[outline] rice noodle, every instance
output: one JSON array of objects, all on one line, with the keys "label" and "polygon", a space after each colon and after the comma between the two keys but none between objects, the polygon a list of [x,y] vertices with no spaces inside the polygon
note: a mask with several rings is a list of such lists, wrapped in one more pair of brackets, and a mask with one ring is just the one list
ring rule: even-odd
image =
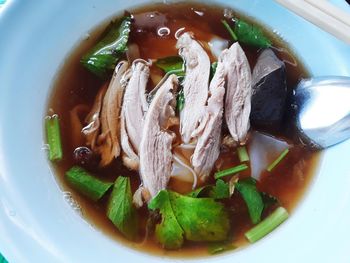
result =
[{"label": "rice noodle", "polygon": [[176,177],[180,177],[178,176],[173,174],[174,170],[174,167],[175,163],[178,163],[179,166],[183,166],[185,168],[190,172],[193,177],[193,180],[192,189],[195,189],[197,185],[198,179],[197,181],[197,176],[193,169],[191,167],[181,160],[181,159],[175,152],[173,155],[174,165],[173,163],[173,168],[171,176]]}]

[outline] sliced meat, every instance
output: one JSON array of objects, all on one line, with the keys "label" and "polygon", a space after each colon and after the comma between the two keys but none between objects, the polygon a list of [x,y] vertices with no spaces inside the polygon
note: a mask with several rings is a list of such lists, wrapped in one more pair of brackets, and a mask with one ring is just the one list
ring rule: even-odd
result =
[{"label": "sliced meat", "polygon": [[90,113],[86,116],[85,121],[88,124],[82,129],[82,133],[85,135],[86,139],[86,144],[91,147],[92,151],[98,151],[98,145],[97,140],[100,133],[101,124],[100,119],[100,115],[102,108],[103,99],[108,87],[108,83],[106,83],[99,91],[96,97]]},{"label": "sliced meat", "polygon": [[280,60],[277,57],[271,49],[266,49],[261,53],[253,70],[253,83],[252,106],[250,117],[251,123],[258,128],[264,128],[269,129],[273,128],[279,130],[283,119],[286,107],[287,89],[285,64]]},{"label": "sliced meat", "polygon": [[183,85],[185,102],[180,117],[180,132],[183,140],[186,144],[190,142],[192,133],[197,127],[200,119],[203,113],[208,96],[208,88],[210,69],[210,61],[208,55],[199,43],[194,39],[190,33],[186,32],[179,37],[177,44],[177,48],[179,49],[179,53],[185,61],[186,65],[186,73]]},{"label": "sliced meat", "polygon": [[228,50],[223,51],[222,55],[222,61],[225,66],[226,74],[227,74],[226,79],[227,84],[226,88],[225,111],[225,119],[231,135],[237,144],[244,144],[246,141],[247,134],[250,127],[249,118],[251,107],[251,95],[252,91],[251,78],[251,72],[248,60],[243,50],[238,43],[234,43]]},{"label": "sliced meat", "polygon": [[193,135],[198,137],[197,145],[191,160],[192,164],[197,175],[203,180],[209,175],[220,153],[221,131],[222,124],[225,89],[225,69],[223,63],[219,60],[217,68],[209,87],[210,95],[208,100],[208,104],[205,109],[205,115],[199,127]]},{"label": "sliced meat", "polygon": [[175,136],[168,130],[168,120],[175,115],[174,108],[175,108],[176,100],[175,94],[178,84],[177,77],[172,74],[159,89],[155,95],[151,103],[145,119],[140,147],[140,173],[143,185],[149,192],[152,197],[156,195],[161,190],[166,188],[169,180],[172,168],[172,144]]},{"label": "sliced meat", "polygon": [[99,143],[99,152],[101,155],[101,160],[100,165],[103,166],[108,165],[112,160],[120,155],[120,145],[119,141],[120,135],[120,114],[122,105],[122,101],[125,87],[123,83],[123,77],[128,67],[128,62],[122,60],[116,67],[112,78],[105,95],[103,101],[102,110],[100,119],[101,123],[101,134],[98,139]]},{"label": "sliced meat", "polygon": [[121,118],[121,143],[123,151],[123,161],[125,165],[131,169],[136,170],[138,169],[139,159],[138,155],[142,132],[143,130],[144,117],[148,109],[148,105],[146,99],[146,88],[150,72],[150,65],[146,60],[138,59],[133,62],[132,67],[126,74],[126,76],[129,80],[124,94]]}]

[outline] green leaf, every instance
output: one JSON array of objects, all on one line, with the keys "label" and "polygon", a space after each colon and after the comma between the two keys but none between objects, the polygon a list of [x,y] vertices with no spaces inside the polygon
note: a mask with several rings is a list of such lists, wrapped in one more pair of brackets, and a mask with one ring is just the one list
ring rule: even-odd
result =
[{"label": "green leaf", "polygon": [[169,56],[171,57],[166,57],[158,59],[155,64],[156,66],[160,68],[166,73],[172,74],[172,73],[177,75],[178,76],[184,76],[185,74],[184,68],[185,68],[183,59],[179,56]]},{"label": "green leaf", "polygon": [[225,241],[223,242],[214,242],[209,244],[208,246],[208,250],[209,254],[216,254],[221,253],[227,251],[236,249],[237,247],[232,244],[232,243]]},{"label": "green leaf", "polygon": [[184,231],[187,240],[196,241],[222,241],[227,239],[230,226],[228,214],[223,205],[217,202],[212,198],[192,198],[187,196],[183,196],[174,192],[169,192],[170,201],[177,220]]},{"label": "green leaf", "polygon": [[131,17],[125,17],[117,22],[113,22],[107,30],[104,37],[90,50],[82,57],[81,62],[85,67],[93,73],[102,78],[106,78],[111,71],[113,71],[118,61],[122,55],[127,49],[127,45],[131,28]]},{"label": "green leaf", "polygon": [[149,209],[154,210],[158,209],[162,217],[161,223],[157,225],[155,231],[157,239],[165,248],[170,249],[177,249],[181,247],[183,243],[184,239],[183,238],[184,232],[178,222],[176,218],[170,201],[169,192],[165,190],[159,192],[157,196],[156,196],[149,202],[148,207]]},{"label": "green leaf", "polygon": [[255,224],[259,223],[261,220],[261,215],[264,208],[264,204],[261,196],[259,192],[256,187],[256,181],[252,178],[251,177],[238,181],[235,186],[242,196],[248,208],[249,213],[252,223]]},{"label": "green leaf", "polygon": [[217,202],[212,198],[193,198],[188,196],[184,196],[171,191],[164,190],[159,192],[157,196],[152,199],[148,205],[149,209],[154,210],[159,209],[162,216],[162,222],[156,226],[156,235],[159,242],[163,244],[167,248],[172,248],[172,249],[181,247],[183,243],[183,236],[185,236],[187,240],[196,241],[221,241],[226,240],[230,227],[228,215],[223,205]]},{"label": "green leaf", "polygon": [[65,177],[69,184],[76,190],[80,193],[89,198],[95,201],[99,200],[111,187],[114,184],[107,182],[101,181],[93,176],[86,170],[78,166],[74,166],[66,172]]},{"label": "green leaf", "polygon": [[215,199],[222,199],[229,198],[230,196],[229,187],[230,186],[226,183],[221,179],[220,179],[216,181],[216,185],[212,188],[212,190],[210,194],[210,198],[211,197]]},{"label": "green leaf", "polygon": [[177,98],[176,107],[179,112],[184,108],[185,101],[184,92],[182,88],[177,95]]},{"label": "green leaf", "polygon": [[234,32],[239,42],[259,48],[266,48],[271,47],[272,43],[271,40],[266,37],[260,28],[254,25],[248,23],[242,20],[236,19],[235,22]]},{"label": "green leaf", "polygon": [[133,206],[132,199],[132,195],[130,183],[130,178],[126,177],[119,176],[116,180],[114,184],[113,190],[108,203],[107,212],[107,216],[119,230],[122,234],[126,236],[128,239],[133,240],[137,237],[138,231],[138,220],[136,208]]},{"label": "green leaf", "polygon": [[194,198],[203,197],[208,197],[213,187],[213,185],[208,185],[204,186],[194,190],[187,194],[187,196]]}]

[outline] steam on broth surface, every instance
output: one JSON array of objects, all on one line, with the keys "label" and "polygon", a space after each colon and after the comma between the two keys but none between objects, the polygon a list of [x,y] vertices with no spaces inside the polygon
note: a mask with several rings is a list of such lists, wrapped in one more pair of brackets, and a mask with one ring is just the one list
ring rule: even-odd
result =
[{"label": "steam on broth surface", "polygon": [[[118,79],[114,92],[108,88],[113,72],[109,71],[102,79],[85,68],[80,61],[101,38],[101,33],[107,25],[102,25],[91,33],[89,39],[83,41],[69,56],[57,78],[48,106],[48,115],[58,114],[62,139],[63,159],[53,164],[64,191],[70,192],[81,208],[82,216],[103,232],[131,247],[151,253],[175,256],[198,256],[216,252],[212,249],[214,240],[205,236],[202,242],[186,232],[187,227],[178,211],[174,211],[183,244],[174,250],[173,244],[160,240],[157,229],[166,215],[155,199],[165,200],[168,195],[174,208],[181,209],[180,202],[193,205],[195,214],[190,217],[195,218],[206,209],[196,211],[197,203],[210,201],[218,214],[222,212],[228,221],[217,223],[228,233],[220,234],[217,229],[216,241],[226,243],[218,250],[243,246],[248,243],[244,234],[281,206],[291,212],[301,197],[311,178],[319,155],[301,145],[293,128],[293,117],[288,108],[291,92],[300,79],[308,76],[307,72],[288,46],[272,33],[254,21],[234,11],[220,7],[191,3],[159,4],[127,11],[131,14],[129,37],[127,41],[128,51],[120,55],[120,61],[129,59]],[[202,84],[208,91],[203,100],[202,107],[214,123],[210,131],[210,120],[196,138],[192,136],[185,138],[183,110],[190,95],[186,90],[187,84],[192,90],[199,87],[188,85],[191,66],[188,62],[192,54],[181,54],[184,64],[182,71],[162,80],[165,74],[161,59],[171,57],[162,62],[172,64],[183,63],[179,56],[179,42],[186,32],[191,32],[190,37],[183,42],[193,41],[197,48],[196,55],[203,51],[203,61],[209,65],[201,75],[207,75]],[[248,132],[235,141],[231,127],[228,106],[236,107],[236,102],[230,102],[227,69],[242,65],[228,59],[236,51],[242,60],[246,55],[247,63],[243,69],[251,74],[237,86],[242,91],[231,95],[244,98],[250,114],[244,125],[244,113],[240,114],[241,122],[235,125],[238,134],[245,124]],[[95,124],[93,108],[100,109],[100,117],[106,112],[112,112],[120,117],[109,118],[108,126],[99,118],[102,125],[96,130],[100,139],[95,142],[97,147],[116,126],[116,139],[119,149],[114,148],[113,155],[119,155],[116,159],[110,156],[102,162],[101,146],[95,149],[90,136],[94,133],[82,133],[83,128],[93,130],[91,123]],[[131,193],[139,204],[133,205],[134,217],[138,218],[138,230],[136,234],[116,226],[120,216],[113,207],[112,201],[128,203],[126,196],[121,198],[117,188],[123,185],[126,190],[130,179]],[[233,18],[242,19],[260,29],[253,34],[261,34],[267,39],[267,43],[248,44],[244,37],[238,38],[239,46],[234,44],[232,37],[223,24],[222,19],[234,30]],[[78,187],[71,180],[80,180],[76,177],[69,179],[66,174],[73,166],[78,166],[94,176],[86,185]],[[169,181],[165,180],[165,187],[156,186],[153,191],[145,180],[154,166],[161,169],[160,174],[171,177]],[[170,167],[162,163],[152,164],[152,154],[157,154],[158,148],[148,148],[156,142],[170,152]],[[125,129],[131,148],[137,159],[137,165],[127,165],[125,147],[121,141],[122,125],[126,125]],[[208,173],[202,165],[212,162],[208,158],[196,168],[194,157],[200,160],[217,143],[219,153]],[[135,110],[139,102],[145,102],[139,116],[126,114],[126,89],[130,92],[131,108]],[[247,200],[245,191],[252,191],[262,203],[258,215],[254,215],[251,200]],[[134,144],[130,123],[138,118],[151,123],[145,130],[141,124],[134,137],[139,137]],[[135,91],[142,90],[140,79],[146,79],[145,86],[146,93],[132,93],[130,81],[133,77],[138,84]],[[224,93],[215,95],[218,90],[214,82],[220,83],[220,69],[225,83],[221,89]],[[99,190],[94,202],[87,192],[96,186]],[[108,107],[104,105],[105,93],[115,98]],[[283,152],[287,153],[275,167],[271,165]],[[225,170],[238,167],[240,171],[225,175]],[[258,67],[268,63],[271,73]],[[225,48],[229,48],[233,53],[220,56]],[[163,141],[153,141],[158,136],[169,136]],[[199,124],[204,118],[201,111],[198,116]],[[195,149],[201,143],[209,148]],[[203,191],[191,192],[195,189],[205,187]],[[151,176],[160,177],[155,169]],[[285,93],[280,90],[285,80]],[[146,61],[136,66],[140,58]],[[156,195],[164,188],[169,190],[160,192],[163,196]],[[198,93],[193,97],[197,104]],[[120,99],[119,109],[115,101]],[[154,114],[154,120],[146,114]],[[153,90],[160,81],[159,89]],[[212,70],[218,60],[216,71]],[[211,136],[217,127],[216,136]],[[147,156],[142,151],[151,151]],[[109,143],[114,145],[114,140],[110,139]],[[124,81],[126,86],[118,85]],[[222,109],[216,108],[218,102]],[[106,183],[100,185],[99,179]],[[98,105],[98,96],[102,99]],[[209,134],[205,140],[205,131]],[[240,159],[248,156],[249,160]],[[267,108],[265,99],[269,100]],[[268,88],[263,88],[268,83]]]}]

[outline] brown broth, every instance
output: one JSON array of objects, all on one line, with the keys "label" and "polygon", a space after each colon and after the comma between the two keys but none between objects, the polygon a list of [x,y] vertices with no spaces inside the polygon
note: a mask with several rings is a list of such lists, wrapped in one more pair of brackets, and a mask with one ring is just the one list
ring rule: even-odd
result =
[{"label": "brown broth", "polygon": [[[91,202],[77,193],[67,185],[64,179],[64,173],[75,164],[73,152],[76,147],[82,145],[72,142],[71,133],[70,112],[77,104],[84,104],[90,108],[98,90],[103,83],[80,65],[79,60],[86,51],[95,44],[100,34],[109,21],[93,31],[88,39],[84,41],[69,55],[56,79],[48,105],[48,114],[57,113],[60,117],[64,156],[63,160],[54,166],[58,180],[64,191],[69,191],[80,206],[83,217],[104,233],[128,246],[145,252],[165,256],[188,257],[208,255],[207,246],[203,243],[186,242],[183,248],[177,251],[169,251],[162,249],[152,236],[145,239],[145,226],[148,215],[148,210],[144,207],[138,211],[141,224],[140,238],[139,242],[131,242],[125,239],[107,218],[105,213],[107,198],[95,203]],[[137,20],[130,37],[130,43],[135,43],[139,45],[142,58],[149,59],[177,55],[175,34],[177,29],[185,27],[187,31],[192,31],[197,39],[206,43],[214,34],[225,39],[230,39],[229,35],[220,22],[223,17],[223,7],[209,6],[195,3],[187,4],[182,3],[178,4],[160,4],[144,7],[131,11]],[[258,183],[259,190],[266,192],[278,198],[283,206],[290,212],[300,200],[312,177],[320,156],[295,144],[282,164],[270,173],[266,172]],[[231,211],[233,242],[237,247],[247,244],[242,233],[252,227],[245,204],[241,197],[236,192],[233,197],[226,205]],[[303,66],[287,45],[266,29],[262,27],[267,35],[273,40],[274,46],[279,48],[275,50],[279,58],[286,61],[293,61],[294,65],[286,62],[287,80],[288,86],[291,90],[300,79],[309,76]],[[140,182],[138,174],[125,168],[119,159],[104,169],[95,166],[88,169],[105,180],[114,181],[118,175],[130,176],[132,184],[132,191],[136,190]],[[235,152],[222,153],[223,167],[231,167],[239,163]],[[255,64],[258,54],[257,50],[243,45],[252,68]],[[162,26],[168,27],[172,33],[168,36],[159,37],[155,32]],[[178,181],[171,180],[169,187],[178,190]],[[182,183],[183,192],[190,191],[191,185]],[[155,15],[155,19],[143,18],[148,11]],[[235,17],[242,17],[249,21],[257,23],[241,14],[235,13]],[[249,170],[241,174],[241,176],[249,176]],[[150,89],[155,83],[150,83]],[[197,15],[198,11],[204,15]],[[152,67],[153,72],[158,70]],[[285,137],[289,135],[282,132]]]}]

